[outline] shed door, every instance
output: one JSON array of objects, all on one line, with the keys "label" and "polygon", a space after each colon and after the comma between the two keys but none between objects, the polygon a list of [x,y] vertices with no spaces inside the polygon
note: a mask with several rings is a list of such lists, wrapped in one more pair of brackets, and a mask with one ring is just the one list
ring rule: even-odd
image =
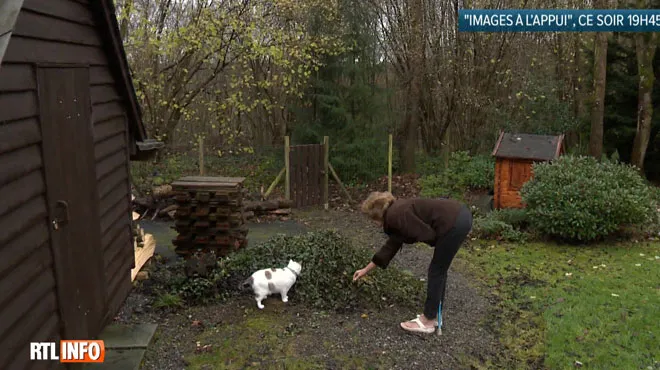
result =
[{"label": "shed door", "polygon": [[60,68],[46,67],[38,69],[38,80],[40,115],[42,134],[43,152],[51,230],[51,243],[55,264],[60,311],[63,323],[63,338],[68,339],[87,339],[95,337],[100,331],[105,309],[105,301],[103,261],[94,149],[91,116],[89,67],[72,67]]},{"label": "shed door", "polygon": [[522,187],[531,177],[532,173],[531,173],[533,161],[527,161],[519,160],[517,161],[510,161],[511,166],[510,171],[510,189],[514,190],[519,191]]}]

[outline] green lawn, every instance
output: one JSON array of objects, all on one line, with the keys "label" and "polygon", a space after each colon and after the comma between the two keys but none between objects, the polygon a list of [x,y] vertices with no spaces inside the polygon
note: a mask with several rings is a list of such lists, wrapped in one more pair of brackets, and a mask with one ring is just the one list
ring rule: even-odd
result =
[{"label": "green lawn", "polygon": [[637,243],[591,246],[568,246],[537,243],[518,245],[481,241],[476,241],[461,251],[458,265],[470,272],[475,278],[484,282],[490,293],[499,296],[497,311],[489,321],[500,335],[506,353],[501,360],[516,368],[524,365],[554,369],[574,369],[578,360],[584,368],[601,369],[660,369],[660,243]]}]

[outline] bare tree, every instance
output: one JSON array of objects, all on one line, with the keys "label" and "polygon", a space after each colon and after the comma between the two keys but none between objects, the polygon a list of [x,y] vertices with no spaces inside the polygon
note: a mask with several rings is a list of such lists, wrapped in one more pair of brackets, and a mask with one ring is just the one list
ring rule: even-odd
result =
[{"label": "bare tree", "polygon": [[[647,33],[636,33],[635,38],[638,73],[638,99],[637,128],[631,155],[631,163],[643,171],[644,165],[644,161],[651,133],[653,109],[652,94],[653,86],[655,79],[653,67],[653,62],[657,46],[657,33],[653,32]],[[647,8],[649,4],[647,0],[637,0],[637,7],[641,9]]]},{"label": "bare tree", "polygon": [[411,15],[411,27],[410,38],[407,43],[410,54],[408,58],[410,77],[407,90],[409,90],[405,121],[402,130],[402,159],[401,163],[403,172],[414,172],[415,168],[415,153],[417,148],[418,138],[417,134],[420,126],[421,110],[420,104],[421,100],[421,85],[423,81],[425,44],[423,34],[424,4],[424,0],[411,0],[409,3],[409,11]]},{"label": "bare tree", "polygon": [[[602,156],[603,151],[604,119],[604,104],[606,84],[607,59],[608,39],[608,32],[599,32],[595,34],[594,49],[594,62],[593,85],[593,105],[591,115],[591,131],[589,145],[589,154],[599,160]],[[612,0],[596,0],[593,5],[599,9],[604,9],[608,8],[608,3]]]}]

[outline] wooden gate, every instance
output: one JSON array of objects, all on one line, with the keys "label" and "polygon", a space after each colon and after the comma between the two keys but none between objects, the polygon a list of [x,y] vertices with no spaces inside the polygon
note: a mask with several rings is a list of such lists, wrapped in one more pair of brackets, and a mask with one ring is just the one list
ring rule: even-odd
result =
[{"label": "wooden gate", "polygon": [[324,144],[308,144],[306,145],[297,145],[289,147],[289,168],[290,198],[293,202],[293,206],[298,208],[308,206],[319,205],[323,203],[323,185],[327,178],[324,171],[324,162],[325,148]]}]

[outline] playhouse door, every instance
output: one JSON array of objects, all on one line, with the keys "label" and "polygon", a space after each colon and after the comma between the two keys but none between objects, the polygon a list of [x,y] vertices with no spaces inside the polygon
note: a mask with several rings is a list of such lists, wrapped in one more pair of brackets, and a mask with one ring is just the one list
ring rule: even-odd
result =
[{"label": "playhouse door", "polygon": [[37,74],[38,80],[40,119],[42,134],[44,168],[46,177],[49,220],[61,318],[63,325],[63,339],[90,339],[99,333],[105,310],[105,298],[103,260],[94,148],[91,118],[89,67],[40,67]]}]

